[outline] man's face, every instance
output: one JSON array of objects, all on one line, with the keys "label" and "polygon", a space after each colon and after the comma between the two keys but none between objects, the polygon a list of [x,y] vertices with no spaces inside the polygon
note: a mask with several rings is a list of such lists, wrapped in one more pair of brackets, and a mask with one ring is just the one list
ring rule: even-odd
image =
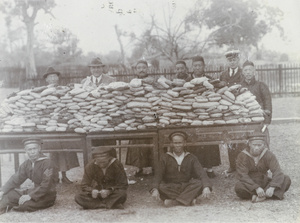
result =
[{"label": "man's face", "polygon": [[49,74],[48,76],[47,74],[46,81],[49,85],[50,84],[58,84],[59,78],[57,74]]},{"label": "man's face", "polygon": [[238,67],[239,63],[239,57],[236,57],[232,58],[227,58],[227,63],[230,68],[234,69]]},{"label": "man's face", "polygon": [[187,69],[185,65],[183,64],[176,64],[175,68],[176,70],[176,75],[177,73],[180,78],[180,76],[184,77],[187,71]]},{"label": "man's face", "polygon": [[30,143],[25,145],[25,151],[28,156],[30,160],[34,162],[35,160],[39,158],[40,154],[41,146],[39,144],[35,143]]},{"label": "man's face", "polygon": [[192,68],[193,66],[194,75],[197,77],[202,77],[204,74],[205,65],[204,64],[202,61],[195,61],[194,63],[193,61]]},{"label": "man's face", "polygon": [[171,145],[173,149],[173,152],[178,155],[181,155],[184,150],[185,144],[186,143],[184,138],[181,136],[176,135],[174,136],[173,136],[172,140]]},{"label": "man's face", "polygon": [[243,74],[246,80],[249,81],[255,76],[255,67],[254,67],[250,65],[246,66],[243,68]]},{"label": "man's face", "polygon": [[144,78],[147,77],[148,66],[147,68],[146,64],[142,63],[139,63],[136,67],[137,72],[137,76],[140,78]]},{"label": "man's face", "polygon": [[106,168],[108,165],[111,159],[111,157],[107,156],[103,157],[96,157],[95,161],[97,165],[98,165],[102,168]]},{"label": "man's face", "polygon": [[255,157],[259,156],[262,152],[264,150],[264,146],[265,146],[264,140],[250,140],[249,144],[250,148],[250,154]]},{"label": "man's face", "polygon": [[94,66],[90,67],[91,74],[96,77],[98,77],[104,73],[104,67],[102,66],[97,66],[93,67]]}]

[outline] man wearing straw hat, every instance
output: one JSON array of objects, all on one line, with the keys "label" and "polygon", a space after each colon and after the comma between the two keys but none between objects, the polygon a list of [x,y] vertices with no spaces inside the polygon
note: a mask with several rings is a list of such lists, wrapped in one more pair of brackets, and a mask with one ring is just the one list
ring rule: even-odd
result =
[{"label": "man wearing straw hat", "polygon": [[123,204],[125,203],[127,196],[127,192],[128,182],[126,174],[123,166],[120,161],[113,157],[115,152],[110,148],[104,148],[94,147],[93,154],[93,159],[86,165],[84,175],[81,184],[82,191],[74,197],[76,202],[85,209],[97,209],[101,208],[112,209],[122,209],[124,208]]},{"label": "man wearing straw hat", "polygon": [[[16,211],[28,211],[30,212],[35,211],[53,206],[56,198],[55,182],[53,176],[53,166],[51,160],[46,156],[41,153],[41,140],[38,138],[28,138],[23,141],[25,151],[29,158],[22,164],[20,166],[18,170],[7,182],[2,188],[0,192],[0,213],[2,214],[12,209]],[[25,182],[26,178],[32,180],[34,184],[34,188],[24,189],[19,189],[20,185]]]}]

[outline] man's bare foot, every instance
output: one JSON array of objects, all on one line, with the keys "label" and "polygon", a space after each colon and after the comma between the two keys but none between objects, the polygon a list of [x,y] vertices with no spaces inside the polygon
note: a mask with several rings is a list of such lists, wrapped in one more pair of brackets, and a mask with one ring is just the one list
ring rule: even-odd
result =
[{"label": "man's bare foot", "polygon": [[252,198],[252,203],[253,203],[261,202],[267,199],[266,198],[265,196],[261,197],[256,196],[258,195],[253,195]]},{"label": "man's bare foot", "polygon": [[191,203],[191,206],[193,206],[197,205],[197,199],[193,199]]}]

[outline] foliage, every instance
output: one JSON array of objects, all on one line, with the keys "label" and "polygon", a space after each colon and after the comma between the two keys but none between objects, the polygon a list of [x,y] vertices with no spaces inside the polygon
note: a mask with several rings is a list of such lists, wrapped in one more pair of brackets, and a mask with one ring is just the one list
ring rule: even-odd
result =
[{"label": "foliage", "polygon": [[53,47],[54,53],[54,57],[53,62],[54,64],[67,63],[74,62],[79,59],[82,54],[82,50],[78,48],[78,44],[79,40],[78,39],[71,31],[67,29],[62,29],[64,30],[58,30],[52,33],[52,37],[50,41]]},{"label": "foliage", "polygon": [[248,1],[244,0],[197,0],[195,5],[185,15],[181,16],[180,11],[170,6],[162,7],[164,22],[159,24],[156,15],[150,15],[148,27],[139,37],[132,32],[131,37],[135,42],[135,46],[130,60],[136,60],[142,57],[149,58],[158,57],[162,57],[174,63],[177,59],[189,58],[197,54],[202,54],[214,46],[223,47],[234,47],[245,50],[250,50],[251,46],[257,48],[260,41],[267,33],[276,28],[280,31],[282,38],[284,33],[282,27],[278,24],[283,14],[279,9],[264,5],[257,0]]},{"label": "foliage", "polygon": [[220,1],[216,0],[211,0],[211,6],[204,12],[205,21],[209,29],[214,30],[211,34],[211,44],[216,44],[220,46],[224,45],[231,45],[235,46],[244,45],[250,45],[257,47],[258,42],[269,32],[275,27],[281,31],[281,35],[283,35],[283,29],[279,25],[279,20],[282,15],[282,11],[277,8],[272,8],[272,7],[263,5],[255,0],[250,1],[232,0],[224,0]]},{"label": "foliage", "polygon": [[6,24],[9,30],[10,21],[11,21],[13,17],[17,17],[20,20],[25,24],[27,37],[26,50],[25,64],[26,70],[26,77],[30,78],[31,77],[36,77],[37,75],[35,64],[34,51],[34,28],[36,24],[35,21],[37,15],[39,11],[43,11],[48,14],[52,15],[51,10],[55,5],[54,0],[49,0],[45,1],[41,0],[15,0],[14,2],[8,1],[3,2],[0,8],[0,11],[6,15]]}]

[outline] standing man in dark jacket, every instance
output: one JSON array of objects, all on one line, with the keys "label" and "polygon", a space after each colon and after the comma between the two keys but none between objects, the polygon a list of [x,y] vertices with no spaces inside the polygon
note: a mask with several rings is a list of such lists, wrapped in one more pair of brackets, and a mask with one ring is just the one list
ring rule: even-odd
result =
[{"label": "standing man in dark jacket", "polygon": [[256,73],[255,67],[253,62],[247,60],[243,65],[243,71],[244,79],[241,83],[242,87],[246,87],[252,94],[256,96],[256,100],[260,105],[264,113],[264,117],[265,119],[264,123],[268,126],[271,122],[272,116],[272,99],[271,94],[268,87],[265,83],[258,81],[255,78],[255,71]]},{"label": "standing man in dark jacket", "polygon": [[[55,166],[55,170],[54,177],[55,175],[55,180],[58,184],[60,180],[58,172],[61,172],[61,182],[64,183],[69,184],[73,183],[67,176],[66,172],[71,169],[79,166],[79,163],[78,158],[76,152],[56,152],[50,154],[50,158],[53,162]],[[61,73],[57,71],[52,67],[48,67],[48,68],[43,76],[43,77],[48,85],[49,86],[53,87],[58,85],[61,74]],[[54,148],[57,144],[58,147],[62,145],[59,141],[59,143],[53,142],[52,144]]]},{"label": "standing man in dark jacket", "polygon": [[240,54],[239,50],[233,50],[226,52],[225,55],[227,61],[228,69],[222,72],[220,76],[220,81],[224,82],[225,85],[230,86],[234,85],[235,84],[240,84],[243,78],[242,74],[242,70],[240,66],[239,67],[240,58]]},{"label": "standing man in dark jacket", "polygon": [[[208,177],[213,178],[216,176],[212,168],[213,166],[217,166],[221,164],[220,156],[219,145],[208,145],[206,146],[201,146],[197,148],[190,148],[190,152],[194,154],[199,160],[200,164],[201,163],[202,167],[207,168],[206,170]],[[210,79],[211,79],[211,77],[205,74],[205,62],[203,57],[201,56],[195,56],[192,60],[192,67],[193,69],[192,78],[206,77]]]},{"label": "standing man in dark jacket", "polygon": [[[252,202],[260,202],[268,198],[279,199],[283,199],[285,192],[289,189],[291,182],[290,178],[286,175],[284,175],[277,160],[275,155],[269,150],[265,142],[265,135],[260,132],[255,133],[250,136],[249,141],[249,146],[244,150],[240,153],[237,159],[237,165],[238,181],[235,187],[235,191],[238,196],[243,199],[252,199]],[[268,178],[267,170],[270,170],[272,174],[272,179]]]},{"label": "standing man in dark jacket", "polygon": [[96,148],[93,152],[93,159],[86,165],[83,178],[81,184],[82,192],[81,192],[75,196],[75,201],[81,206],[86,209],[97,209],[101,208],[114,209],[122,209],[125,207],[123,205],[126,200],[127,196],[127,192],[128,182],[126,174],[123,166],[120,161],[113,157],[115,151],[109,148],[99,149],[101,148]]},{"label": "standing man in dark jacket", "polygon": [[155,177],[152,188],[150,192],[154,198],[158,200],[162,199],[165,206],[180,205],[190,206],[196,204],[196,198],[202,193],[202,197],[209,198],[211,191],[211,185],[207,176],[201,165],[196,157],[190,153],[185,151],[184,149],[187,136],[184,132],[174,132],[169,137],[171,144],[171,151],[166,153],[161,159],[160,166]]},{"label": "standing man in dark jacket", "polygon": [[[230,86],[241,83],[243,79],[242,72],[242,67],[241,69],[239,65],[240,59],[240,51],[238,50],[233,50],[226,52],[225,55],[227,61],[228,69],[222,72],[220,76],[220,79],[221,83],[230,87]],[[233,143],[235,144],[228,144],[228,154],[230,167],[227,171],[227,173],[231,173],[235,171],[236,169],[236,159],[239,153],[241,152],[245,145],[243,144],[237,144]]]},{"label": "standing man in dark jacket", "polygon": [[[134,166],[138,168],[137,172],[135,174],[136,177],[144,175],[143,167],[144,168],[150,167],[152,172],[153,164],[153,155],[152,148],[135,148],[129,147],[127,151],[126,160],[125,164]],[[136,65],[137,77],[137,78],[141,79],[144,83],[155,85],[154,80],[154,78],[148,76],[148,65],[147,61],[143,60],[139,60]],[[129,143],[132,144],[151,144],[152,139],[140,139],[130,140]]]},{"label": "standing man in dark jacket", "polygon": [[[0,192],[0,208],[1,214],[8,210],[12,209],[16,211],[28,211],[30,212],[35,211],[53,206],[56,198],[56,193],[55,184],[53,176],[53,166],[51,160],[46,156],[41,153],[41,140],[37,138],[28,138],[23,141],[26,154],[28,155],[29,159],[24,162],[19,168],[19,169],[7,182],[2,188]],[[32,180],[34,184],[34,187],[29,189],[19,189],[20,185],[25,182],[26,178]]]}]

